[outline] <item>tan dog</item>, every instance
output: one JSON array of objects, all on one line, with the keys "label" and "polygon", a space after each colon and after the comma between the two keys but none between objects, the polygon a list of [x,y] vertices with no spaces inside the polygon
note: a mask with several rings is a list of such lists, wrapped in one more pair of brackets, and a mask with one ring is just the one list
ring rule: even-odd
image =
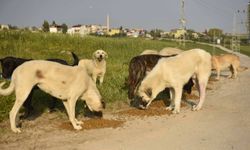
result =
[{"label": "tan dog", "polygon": [[17,68],[13,73],[11,82],[8,88],[4,89],[1,87],[6,83],[4,82],[0,84],[0,95],[10,95],[14,90],[16,95],[16,100],[14,105],[10,113],[10,122],[12,131],[18,133],[22,131],[16,127],[16,116],[20,108],[30,93],[33,87],[36,85],[42,90],[55,97],[62,100],[74,129],[79,130],[83,127],[81,127],[82,122],[77,120],[75,117],[75,108],[76,102],[79,98],[85,101],[90,110],[95,111],[100,111],[104,108],[104,104],[101,100],[101,96],[94,82],[89,76],[84,68],[80,66],[73,67],[64,65],[54,62],[38,60],[33,60],[24,63]]},{"label": "tan dog", "polygon": [[104,83],[103,82],[106,71],[106,60],[104,59],[108,58],[108,54],[103,50],[96,50],[93,54],[93,58],[91,59],[83,59],[79,61],[79,65],[82,66],[84,66],[87,70],[88,74],[91,76],[95,83],[99,77],[100,84]]},{"label": "tan dog", "polygon": [[230,74],[229,78],[236,78],[237,76],[238,70],[240,66],[240,61],[239,57],[233,54],[222,54],[224,55],[212,56],[212,69],[215,69],[217,73],[217,75],[216,79],[219,80],[220,76],[220,72],[225,69],[229,68],[231,72],[231,76]]},{"label": "tan dog", "polygon": [[159,51],[159,55],[168,56],[172,55],[179,54],[184,51],[181,50],[176,48],[168,47],[166,48],[165,48]]},{"label": "tan dog", "polygon": [[151,54],[158,55],[158,51],[156,50],[152,50],[146,49],[148,50],[144,50],[140,55],[147,55]]},{"label": "tan dog", "polygon": [[155,99],[157,95],[167,87],[171,89],[172,96],[173,98],[170,105],[167,109],[172,110],[174,107],[173,113],[180,113],[180,106],[183,86],[188,82],[190,78],[194,75],[196,76],[196,85],[199,90],[200,101],[197,106],[193,106],[193,110],[199,110],[202,106],[205,99],[205,95],[207,83],[211,72],[211,55],[205,51],[200,49],[194,49],[192,50],[186,51],[176,56],[169,58],[161,58],[153,69],[148,74],[141,83],[138,92],[139,97],[141,97],[143,102],[146,103],[146,109],[154,99]]}]

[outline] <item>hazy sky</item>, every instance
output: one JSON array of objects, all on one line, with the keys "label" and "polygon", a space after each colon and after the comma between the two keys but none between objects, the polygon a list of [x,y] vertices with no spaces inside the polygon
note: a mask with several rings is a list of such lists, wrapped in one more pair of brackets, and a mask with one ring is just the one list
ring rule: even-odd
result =
[{"label": "hazy sky", "polygon": [[[54,19],[59,24],[65,23],[69,26],[77,24],[106,24],[106,17],[109,13],[111,27],[137,28],[151,29],[158,28],[168,31],[171,29],[179,27],[180,7],[180,0],[0,0],[0,24],[9,24],[23,27],[26,26],[41,26],[44,20],[48,20],[51,24]],[[245,31],[243,23],[245,23],[246,15],[242,10],[247,10],[247,5],[250,0],[185,0],[185,16],[187,20],[187,28],[196,30],[197,31],[202,31],[214,27],[222,28],[226,32],[232,32],[233,26],[233,19],[234,13],[241,9],[241,12],[236,14],[237,26],[239,32]]]}]

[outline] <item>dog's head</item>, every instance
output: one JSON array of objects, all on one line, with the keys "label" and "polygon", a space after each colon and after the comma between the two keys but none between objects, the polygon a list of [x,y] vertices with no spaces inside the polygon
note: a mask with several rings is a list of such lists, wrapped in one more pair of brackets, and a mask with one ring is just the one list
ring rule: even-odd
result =
[{"label": "dog's head", "polygon": [[105,59],[108,58],[108,54],[103,50],[96,50],[93,54],[93,59],[95,59],[99,61],[100,62]]},{"label": "dog's head", "polygon": [[32,59],[26,59],[14,57],[9,56],[1,59],[0,60],[2,68],[2,74],[3,78],[7,78],[5,79],[11,78],[11,76],[14,70],[20,65],[27,61],[28,61]]},{"label": "dog's head", "polygon": [[148,107],[150,104],[152,100],[152,89],[150,88],[146,88],[140,87],[138,91],[138,95],[140,100],[139,104],[140,102],[140,107],[144,109],[148,108]]},{"label": "dog's head", "polygon": [[102,112],[105,108],[106,106],[104,100],[100,100],[102,99],[95,97],[93,94],[92,96],[94,97],[89,97],[85,99],[85,101],[90,111],[95,112]]}]

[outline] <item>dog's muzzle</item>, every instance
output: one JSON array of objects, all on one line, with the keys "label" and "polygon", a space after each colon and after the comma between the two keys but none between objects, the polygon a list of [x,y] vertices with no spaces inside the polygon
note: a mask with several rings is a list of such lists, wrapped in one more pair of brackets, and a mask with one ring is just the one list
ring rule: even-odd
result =
[{"label": "dog's muzzle", "polygon": [[148,103],[148,102],[143,101],[142,98],[139,98],[138,101],[138,107],[141,109],[147,109]]},{"label": "dog's muzzle", "polygon": [[97,61],[102,61],[104,59],[103,55],[100,55],[97,59],[99,60]]}]

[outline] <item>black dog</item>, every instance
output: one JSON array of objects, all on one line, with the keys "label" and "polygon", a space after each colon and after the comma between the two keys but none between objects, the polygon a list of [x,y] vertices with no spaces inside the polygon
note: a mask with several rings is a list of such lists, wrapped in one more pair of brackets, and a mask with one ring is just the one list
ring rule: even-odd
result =
[{"label": "black dog", "polygon": [[[0,59],[2,70],[2,77],[6,79],[10,79],[13,72],[17,67],[27,61],[33,60],[31,59],[26,59],[14,57],[8,56],[10,57],[7,57]],[[30,94],[26,100],[23,105],[25,109],[25,117],[29,116],[34,109],[32,105],[31,106],[31,102],[33,94],[33,90],[38,88],[34,87],[36,88],[33,88]],[[78,65],[79,59],[75,53],[71,52],[72,56],[74,60],[73,64],[68,64],[65,60],[57,59],[46,59],[46,60],[60,63],[66,65],[73,66]],[[53,110],[55,106],[55,100],[53,100],[52,106],[50,106],[50,110]],[[57,98],[53,98],[55,99]]]},{"label": "black dog", "polygon": [[[129,75],[127,80],[128,92],[128,97],[131,101],[131,105],[133,105],[133,100],[135,97],[137,87],[139,86],[141,82],[144,78],[146,76],[147,72],[150,72],[157,63],[159,59],[163,58],[176,56],[177,55],[165,56],[158,55],[154,55],[148,54],[150,55],[140,55],[132,58],[129,64]],[[194,84],[192,78],[190,78],[190,80],[184,85],[183,89],[189,94],[191,94],[192,88]],[[165,90],[169,91],[168,89]]]}]

